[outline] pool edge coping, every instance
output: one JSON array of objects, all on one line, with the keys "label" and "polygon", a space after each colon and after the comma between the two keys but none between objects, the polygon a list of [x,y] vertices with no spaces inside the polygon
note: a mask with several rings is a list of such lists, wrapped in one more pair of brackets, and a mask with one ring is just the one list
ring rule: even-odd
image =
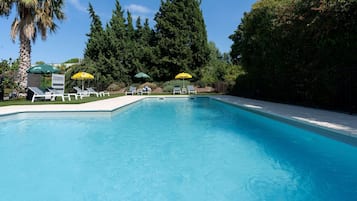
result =
[{"label": "pool edge coping", "polygon": [[[9,112],[4,114],[0,114],[0,118],[15,115],[25,114],[32,113],[96,113],[100,112],[105,113],[111,113],[121,109],[122,108],[149,98],[180,98],[201,97],[205,97],[210,98],[210,96],[204,95],[197,95],[193,96],[189,95],[178,95],[174,96],[170,95],[169,96],[165,95],[151,95],[147,96],[135,96],[141,98],[130,102],[125,103],[121,105],[115,106],[113,108],[107,109],[99,109],[81,110],[71,109],[67,108],[62,110],[49,109],[29,110],[24,110]],[[56,106],[64,106],[59,104],[55,105],[49,104],[45,104],[41,105],[35,105],[38,106],[49,106],[47,105]],[[34,106],[32,105],[15,105],[9,107],[17,107],[17,106],[21,107]],[[88,102],[90,103],[72,104],[78,106],[84,106],[82,105],[93,103],[93,102]],[[129,96],[122,96],[125,97],[131,97]],[[110,98],[108,99],[104,99],[106,100],[110,100]],[[94,102],[98,102],[99,101],[94,101]],[[119,98],[121,97],[117,97],[115,98]],[[64,105],[67,106],[69,105]]]},{"label": "pool edge coping", "polygon": [[228,100],[222,99],[218,97],[210,97],[213,99],[217,101],[218,101],[235,106],[246,111],[250,112],[270,118],[287,124],[311,131],[317,134],[319,134],[326,137],[352,145],[357,147],[357,136],[356,136],[351,133],[346,132],[314,124],[304,121],[297,119],[292,118],[269,111],[264,111],[248,107],[238,103],[232,102]]}]

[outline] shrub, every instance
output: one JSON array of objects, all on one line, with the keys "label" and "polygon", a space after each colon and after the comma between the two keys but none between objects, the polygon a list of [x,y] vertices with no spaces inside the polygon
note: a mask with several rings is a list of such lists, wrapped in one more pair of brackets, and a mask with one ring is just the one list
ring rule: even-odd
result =
[{"label": "shrub", "polygon": [[110,84],[107,88],[107,90],[112,91],[118,91],[126,86],[125,85],[124,83],[114,83]]},{"label": "shrub", "polygon": [[166,92],[172,92],[173,88],[175,87],[173,86],[178,86],[182,87],[183,85],[185,86],[190,85],[190,81],[186,80],[182,81],[183,80],[170,80],[172,81],[165,82],[163,85],[163,91]]},{"label": "shrub", "polygon": [[156,89],[158,87],[157,84],[148,82],[146,82],[138,86],[138,88],[142,88],[146,86],[150,87],[152,90]]}]

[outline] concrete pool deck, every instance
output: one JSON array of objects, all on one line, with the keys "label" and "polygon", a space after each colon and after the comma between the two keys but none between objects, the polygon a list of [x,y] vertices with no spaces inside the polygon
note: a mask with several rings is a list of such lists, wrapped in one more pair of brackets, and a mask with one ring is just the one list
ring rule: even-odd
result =
[{"label": "concrete pool deck", "polygon": [[[226,95],[209,96],[209,97],[236,105],[251,111],[259,113],[263,113],[278,117],[296,121],[321,128],[351,137],[357,139],[357,116],[341,113],[298,106],[256,100]],[[124,96],[80,104],[59,104],[37,105],[5,106],[0,108],[0,116],[5,116],[19,113],[42,112],[92,112],[96,111],[105,112],[110,112],[124,106],[138,101],[148,97],[187,97],[189,96],[177,95],[170,95],[168,96]]]},{"label": "concrete pool deck", "polygon": [[357,139],[357,116],[325,110],[311,108],[299,106],[270,102],[257,100],[231,96],[221,95],[213,98],[236,105],[240,106],[247,109],[251,111],[255,111],[259,113],[266,113],[275,116],[292,120],[306,124],[329,130],[334,132],[353,137]]}]

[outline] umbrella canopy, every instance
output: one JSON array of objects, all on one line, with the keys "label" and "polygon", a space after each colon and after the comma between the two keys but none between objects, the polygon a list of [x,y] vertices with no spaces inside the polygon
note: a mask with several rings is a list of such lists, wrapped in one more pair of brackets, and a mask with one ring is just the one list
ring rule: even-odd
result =
[{"label": "umbrella canopy", "polygon": [[92,74],[84,72],[79,72],[75,74],[71,77],[71,79],[76,80],[82,80],[82,90],[84,90],[84,80],[94,79],[94,76]]},{"label": "umbrella canopy", "polygon": [[175,79],[188,79],[192,78],[192,75],[191,75],[187,73],[182,72],[182,73],[177,74],[175,77]]},{"label": "umbrella canopy", "polygon": [[184,89],[184,79],[188,79],[192,78],[192,75],[191,75],[187,73],[183,72],[178,74],[175,76],[175,79],[182,79],[182,86]]},{"label": "umbrella canopy", "polygon": [[92,74],[84,72],[79,72],[75,74],[71,77],[71,79],[78,80],[83,80],[94,79],[94,76]]},{"label": "umbrella canopy", "polygon": [[134,77],[137,78],[150,78],[150,76],[142,72],[137,73]]},{"label": "umbrella canopy", "polygon": [[61,71],[57,68],[47,64],[42,64],[40,65],[34,66],[30,68],[26,71],[27,73],[38,74],[46,74],[57,73]]}]

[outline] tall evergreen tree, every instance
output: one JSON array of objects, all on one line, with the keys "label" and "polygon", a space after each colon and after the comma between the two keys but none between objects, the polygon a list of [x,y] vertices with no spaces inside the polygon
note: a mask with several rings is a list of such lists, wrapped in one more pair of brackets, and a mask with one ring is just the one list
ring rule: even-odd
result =
[{"label": "tall evergreen tree", "polygon": [[84,60],[86,69],[79,68],[76,70],[84,70],[94,74],[95,76],[97,87],[101,89],[107,87],[107,85],[114,81],[112,74],[112,68],[108,64],[108,60],[111,56],[109,49],[109,37],[103,28],[102,23],[99,16],[95,12],[91,4],[89,4],[89,9],[88,9],[90,16],[92,20],[90,27],[90,33],[86,35],[89,37],[84,54]]},{"label": "tall evergreen tree", "polygon": [[131,78],[133,78],[135,74],[141,71],[140,55],[139,44],[139,43],[136,37],[136,32],[133,25],[132,15],[128,10],[127,13],[126,34],[127,39],[126,42],[126,49],[124,61],[125,66],[128,70],[128,73]]},{"label": "tall evergreen tree", "polygon": [[138,16],[135,23],[135,29],[136,27],[135,32],[135,38],[137,39],[141,39],[142,31],[143,27],[142,25],[141,18],[142,17]]},{"label": "tall evergreen tree", "polygon": [[156,26],[157,48],[156,50],[160,59],[156,70],[157,74],[156,77],[161,80],[167,80],[172,79],[174,75],[182,71],[188,71],[197,75],[199,74],[199,69],[207,63],[209,55],[209,52],[207,40],[207,35],[204,22],[201,11],[199,7],[199,2],[196,0],[169,0],[167,1],[161,1],[161,5],[159,11],[155,16]]},{"label": "tall evergreen tree", "polygon": [[149,71],[153,76],[152,70],[154,69],[153,67],[157,65],[158,57],[156,53],[155,55],[155,36],[154,31],[149,25],[149,20],[150,19],[146,18],[143,27],[142,32],[142,36],[143,54],[141,60],[142,65],[143,63],[143,69]]},{"label": "tall evergreen tree", "polygon": [[126,32],[126,27],[125,23],[124,12],[120,4],[119,0],[115,0],[115,9],[113,10],[112,17],[107,26],[106,31],[108,35],[109,47],[108,51],[110,52],[110,58],[106,58],[107,64],[112,72],[113,79],[117,81],[125,82],[129,82],[130,77],[128,75],[128,70],[126,66],[125,67],[126,41],[128,40]]},{"label": "tall evergreen tree", "polygon": [[150,19],[146,18],[144,23],[142,37],[143,43],[147,44],[148,45],[152,45],[154,41],[153,42],[154,33],[152,29],[150,28],[149,24],[149,20]]},{"label": "tall evergreen tree", "polygon": [[89,2],[89,9],[88,9],[90,17],[92,21],[90,27],[90,33],[86,35],[89,37],[87,42],[85,51],[84,52],[84,56],[85,58],[89,58],[94,61],[98,61],[99,53],[103,51],[102,50],[104,46],[103,42],[104,30],[102,26],[102,22],[101,22],[100,18],[95,12],[92,5]]},{"label": "tall evergreen tree", "polygon": [[129,40],[134,40],[135,35],[135,31],[134,29],[132,16],[130,12],[131,11],[127,11],[126,29],[126,33]]},{"label": "tall evergreen tree", "polygon": [[141,19],[142,18],[138,17],[136,22],[135,39],[136,43],[135,54],[137,57],[140,67],[136,70],[138,71],[142,71],[147,73],[152,69],[151,66],[153,66],[153,61],[155,61],[155,58],[153,54],[153,36],[154,38],[153,30],[150,28],[149,23],[147,18],[146,18],[143,26],[141,23]]},{"label": "tall evergreen tree", "polygon": [[193,53],[192,57],[193,57],[192,61],[191,68],[195,72],[198,77],[200,77],[200,68],[204,66],[208,63],[210,51],[208,45],[206,28],[204,20],[200,6],[201,0],[190,0],[192,1],[188,1],[186,7],[190,9],[192,14],[186,15],[186,19],[191,26],[189,26],[190,30],[190,33],[189,38],[191,38],[190,43],[191,41],[191,49]]}]

